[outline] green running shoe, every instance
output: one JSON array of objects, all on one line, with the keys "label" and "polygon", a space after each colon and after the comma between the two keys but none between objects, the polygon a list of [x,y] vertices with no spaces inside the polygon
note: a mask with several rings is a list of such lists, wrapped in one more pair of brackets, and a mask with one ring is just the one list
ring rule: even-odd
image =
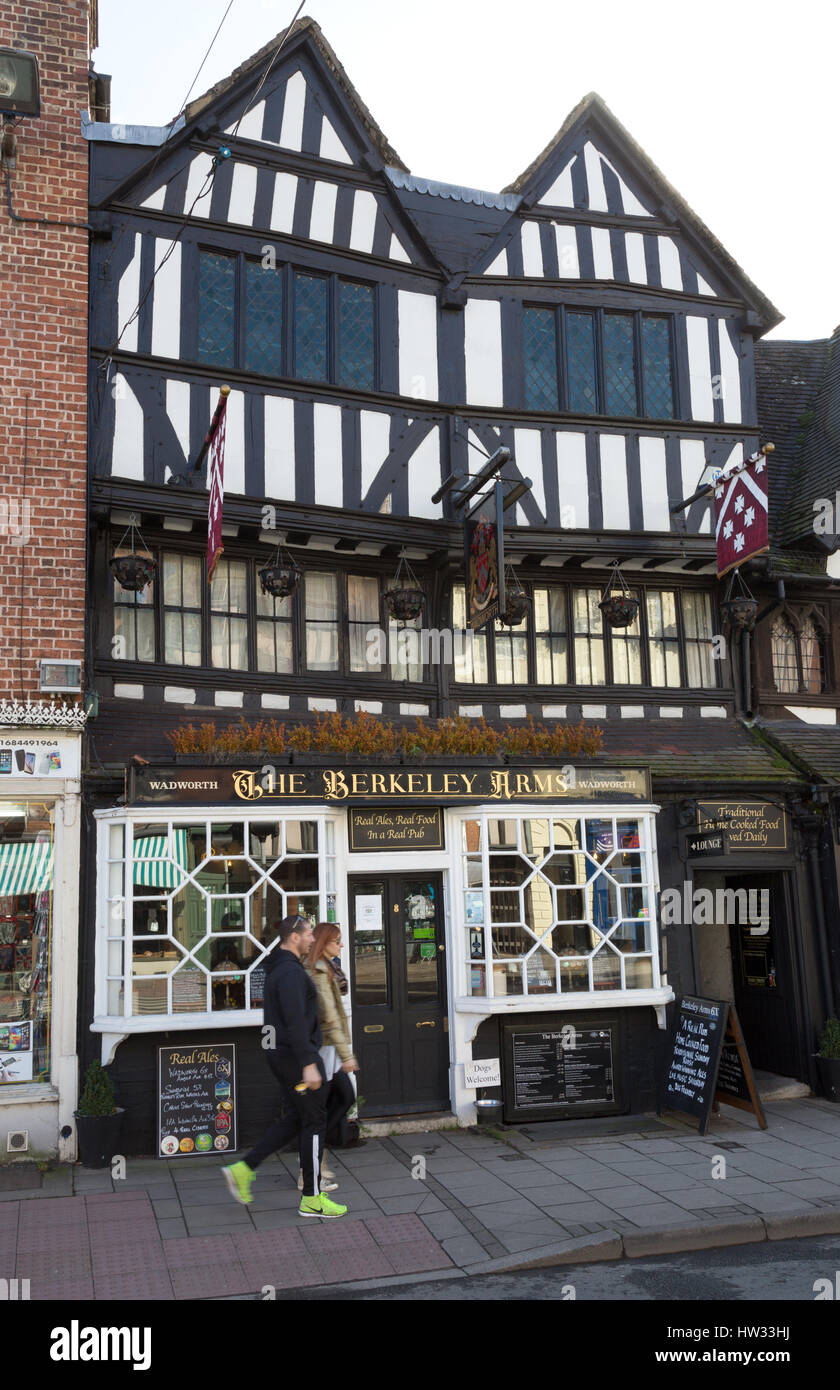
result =
[{"label": "green running shoe", "polygon": [[344,1216],[347,1212],[347,1207],[334,1202],[322,1193],[319,1197],[305,1196],[301,1200],[298,1214],[302,1217],[312,1217],[326,1219],[336,1219]]},{"label": "green running shoe", "polygon": [[256,1172],[250,1169],[246,1163],[240,1161],[228,1167],[223,1167],[222,1171],[230,1191],[235,1200],[241,1204],[250,1204],[253,1200],[251,1188],[256,1176]]}]

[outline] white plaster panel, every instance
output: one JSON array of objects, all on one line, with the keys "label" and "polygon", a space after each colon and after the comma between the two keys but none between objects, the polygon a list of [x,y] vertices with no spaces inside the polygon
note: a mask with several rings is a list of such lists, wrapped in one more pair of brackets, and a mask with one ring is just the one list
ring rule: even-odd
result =
[{"label": "white plaster panel", "polygon": [[341,504],[343,489],[341,406],[315,402],[313,409],[315,503],[319,505],[336,506]]},{"label": "white plaster panel", "polygon": [[361,410],[360,415],[361,490],[362,498],[366,496],[379,470],[390,452],[390,416],[384,412]]},{"label": "white plaster panel", "polygon": [[233,169],[228,216],[230,222],[248,226],[253,226],[257,181],[257,167],[237,161]]},{"label": "white plaster panel", "polygon": [[292,500],[295,496],[295,451],[294,428],[294,403],[292,399],[271,395],[264,397],[264,430],[265,440],[264,463],[264,490],[267,498]]},{"label": "white plaster panel", "polygon": [[[181,291],[181,244],[156,239],[155,260],[156,277],[154,282],[151,348],[152,355],[178,359],[180,355]],[[171,254],[164,264],[164,258],[171,249]]]},{"label": "white plaster panel", "polygon": [[609,230],[605,228],[593,227],[591,231],[595,278],[602,279],[614,279],[614,274]]},{"label": "white plaster panel", "polygon": [[118,293],[118,325],[120,330],[124,330],[120,339],[120,348],[125,351],[137,352],[139,320],[135,318],[131,324],[127,323],[137,307],[140,297],[140,279],[141,237],[136,233],[133,238],[133,250],[131,259],[126,265],[120,278]]},{"label": "white plaster panel", "polygon": [[377,210],[377,201],[373,193],[368,190],[359,189],[355,192],[350,237],[350,248],[366,254],[372,253]]},{"label": "white plaster panel", "polygon": [[718,322],[719,345],[721,369],[721,387],[724,419],[728,422],[740,422],[742,418],[740,364],[738,354],[733,342],[729,318],[720,318]]},{"label": "white plaster panel", "polygon": [[437,328],[437,300],[435,295],[401,290],[398,294],[399,347],[399,394],[420,399],[437,400],[438,395]]},{"label": "white plaster panel", "polygon": [[[561,523],[564,529],[587,529],[589,525],[589,493],[586,454],[586,437],[584,433],[558,431],[556,438],[558,473],[559,499],[561,514]],[[564,508],[573,509],[571,515],[567,512],[564,520]]]},{"label": "white plaster panel", "polygon": [[464,320],[465,343],[466,399],[469,404],[499,407],[503,406],[503,388],[501,306],[498,300],[469,298],[465,307]]},{"label": "white plaster panel", "polygon": [[544,273],[539,223],[530,221],[524,221],[521,227],[521,236],[524,276],[531,278],[542,278]]},{"label": "white plaster panel", "polygon": [[116,374],[112,387],[115,404],[112,467],[112,476],[141,480],[144,476],[144,420],[142,408],[136,396],[123,375]]},{"label": "white plaster panel", "polygon": [[639,441],[641,485],[644,527],[645,531],[670,531],[671,527],[667,481],[665,440],[663,438],[642,436]]},{"label": "white plaster panel", "polygon": [[672,237],[658,236],[657,241],[659,254],[660,272],[661,283],[663,288],[681,291],[683,286],[678,247]]},{"label": "white plaster panel", "polygon": [[599,435],[602,503],[604,529],[629,530],[630,521],[625,442],[624,435]]},{"label": "white plaster panel", "polygon": [[572,161],[569,162],[538,202],[542,205],[561,207],[574,207],[574,198],[572,184]]},{"label": "white plaster panel", "polygon": [[301,151],[302,141],[302,132],[306,91],[306,83],[302,73],[298,71],[290,76],[286,84],[282,124],[279,142],[280,146],[297,151]]},{"label": "white plaster panel", "polygon": [[348,164],[352,163],[351,157],[328,118],[323,115],[319,153],[321,158]]},{"label": "white plaster panel", "polygon": [[292,232],[297,186],[297,176],[283,171],[275,174],[272,208],[270,224],[272,230],[288,235]]},{"label": "white plaster panel", "polygon": [[644,250],[644,239],[642,233],[625,233],[625,248],[628,270],[629,282],[636,284],[647,284],[647,271]]},{"label": "white plaster panel", "polygon": [[711,366],[708,330],[708,320],[704,317],[689,315],[685,319],[689,360],[692,418],[696,420],[714,421],[714,411],[711,378]]}]

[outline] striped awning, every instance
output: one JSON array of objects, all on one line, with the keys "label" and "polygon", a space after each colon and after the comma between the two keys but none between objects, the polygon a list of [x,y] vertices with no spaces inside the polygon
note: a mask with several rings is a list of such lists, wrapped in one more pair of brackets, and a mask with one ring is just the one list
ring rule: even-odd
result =
[{"label": "striped awning", "polygon": [[31,894],[49,889],[52,885],[53,847],[49,841],[37,842],[17,842],[0,843],[0,897]]},{"label": "striped awning", "polygon": [[143,837],[134,841],[133,848],[134,861],[133,879],[134,885],[171,889],[179,887],[183,881],[183,870],[187,869],[187,851],[188,845],[186,829],[174,829],[172,836],[172,855],[167,854],[167,835]]}]

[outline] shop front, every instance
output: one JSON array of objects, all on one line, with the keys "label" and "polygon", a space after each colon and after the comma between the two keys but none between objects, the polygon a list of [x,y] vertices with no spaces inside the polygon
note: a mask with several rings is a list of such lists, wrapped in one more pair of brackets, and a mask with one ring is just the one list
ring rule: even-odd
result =
[{"label": "shop front", "polygon": [[[598,1115],[652,1107],[654,1094],[653,1040],[673,994],[661,973],[656,923],[657,863],[654,807],[643,768],[436,766],[142,767],[131,770],[126,805],[97,812],[97,913],[94,1029],[127,1111],[126,1152],[155,1152],[155,1055],[166,1043],[237,1043],[240,1136],[246,1140],[269,1116],[272,1099],[260,1050],[265,954],[274,947],[276,922],[292,912],[342,925],[350,1010],[365,1116],[452,1111],[463,1124],[475,1121],[477,1097],[500,1093],[470,1080],[469,1065],[482,1056],[498,1063],[508,1117],[549,1118],[569,1107]],[[527,1048],[579,1024],[581,1048],[564,1060],[566,1083],[530,1075]]]},{"label": "shop front", "polygon": [[80,854],[79,836],[80,736],[12,728],[0,730],[0,1143],[3,1162],[12,1157],[73,1157],[72,1119],[77,1097],[76,1004],[78,893]]}]

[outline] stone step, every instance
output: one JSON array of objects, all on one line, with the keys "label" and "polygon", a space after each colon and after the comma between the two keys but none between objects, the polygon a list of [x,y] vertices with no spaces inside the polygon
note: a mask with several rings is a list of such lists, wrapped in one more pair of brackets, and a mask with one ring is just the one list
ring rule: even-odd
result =
[{"label": "stone step", "polygon": [[809,1097],[812,1093],[809,1086],[798,1081],[794,1078],[781,1076],[770,1072],[754,1070],[754,1079],[762,1102],[772,1102]]}]

